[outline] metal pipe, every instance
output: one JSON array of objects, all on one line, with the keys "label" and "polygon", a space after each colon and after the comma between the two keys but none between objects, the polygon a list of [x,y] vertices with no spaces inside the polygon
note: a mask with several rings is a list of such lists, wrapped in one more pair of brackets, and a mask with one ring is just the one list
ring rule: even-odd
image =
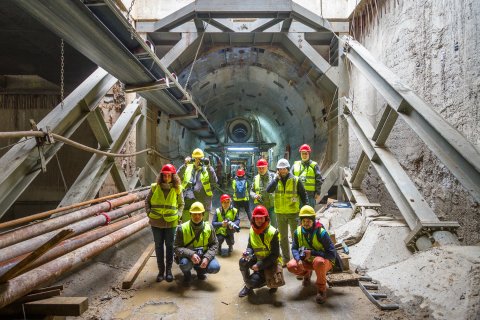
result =
[{"label": "metal pipe", "polygon": [[140,191],[144,190],[150,187],[144,187],[138,189],[110,195],[74,204],[68,206],[62,207],[47,211],[21,218],[5,222],[0,224],[0,229],[3,229],[30,222],[35,220],[44,218],[57,213],[61,213],[68,210],[73,209],[95,203],[114,198],[123,196],[136,191]]},{"label": "metal pipe", "polygon": [[145,218],[127,227],[121,229],[107,236],[67,254],[60,258],[58,258],[45,264],[40,268],[34,269],[11,280],[6,283],[0,285],[0,309],[30,292],[36,288],[44,284],[56,279],[65,273],[86,262],[110,247],[148,226],[148,218]]},{"label": "metal pipe", "polygon": [[72,223],[86,218],[102,211],[108,211],[115,207],[143,199],[147,196],[148,190],[128,195],[120,198],[114,199],[86,208],[79,210],[54,218],[31,225],[9,232],[0,235],[0,248],[4,248],[39,235],[59,228]]},{"label": "metal pipe", "polygon": [[[95,229],[72,238],[65,240],[50,250],[29,266],[25,271],[26,272],[55,259],[70,252],[96,240],[118,230],[134,223],[144,218],[145,218],[145,213],[135,215],[130,218],[124,219],[107,226]],[[0,264],[0,277],[14,267],[30,253],[25,254],[11,259]]]},{"label": "metal pipe", "polygon": [[[77,235],[83,233],[88,230],[104,225],[110,221],[126,215],[137,210],[145,208],[143,201],[141,202],[137,202],[112,211],[107,213],[104,212],[100,214],[81,221],[79,221],[68,226],[75,231],[73,235]],[[4,261],[25,253],[35,250],[56,234],[59,230],[54,230],[49,232],[4,248],[0,249],[0,261]]]}]

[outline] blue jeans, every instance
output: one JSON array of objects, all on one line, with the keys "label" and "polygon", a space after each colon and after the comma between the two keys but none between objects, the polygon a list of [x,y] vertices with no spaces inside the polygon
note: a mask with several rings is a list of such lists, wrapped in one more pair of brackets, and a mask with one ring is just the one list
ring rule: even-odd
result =
[{"label": "blue jeans", "polygon": [[[164,274],[165,270],[165,262],[166,262],[166,269],[171,271],[173,260],[173,249],[175,232],[176,228],[158,228],[153,226],[151,227],[155,244],[155,249],[158,268],[160,273]],[[164,262],[165,250],[166,252],[166,261]]]},{"label": "blue jeans", "polygon": [[180,259],[179,266],[181,270],[184,274],[186,274],[190,275],[192,268],[198,273],[196,274],[203,274],[207,273],[212,274],[218,273],[220,269],[220,266],[216,258],[212,259],[209,263],[205,269],[201,268],[200,269],[200,264],[194,265],[192,261],[189,259],[184,257]]}]

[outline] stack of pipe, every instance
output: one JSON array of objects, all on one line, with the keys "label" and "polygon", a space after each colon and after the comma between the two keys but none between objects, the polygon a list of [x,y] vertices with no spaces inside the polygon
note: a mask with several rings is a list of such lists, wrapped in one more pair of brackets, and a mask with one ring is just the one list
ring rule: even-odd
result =
[{"label": "stack of pipe", "polygon": [[[40,286],[57,278],[64,273],[85,262],[126,238],[148,226],[148,219],[144,211],[144,200],[148,194],[148,190],[142,190],[102,202],[49,219],[0,234],[0,279],[4,279],[0,286],[0,309],[9,304]],[[14,267],[20,268],[22,260],[33,257],[36,250],[44,250],[45,245],[61,231],[69,228],[71,234],[68,239],[54,246],[44,253],[40,254],[36,260],[31,261],[17,272]],[[9,274],[14,274],[13,278],[9,279]]]}]

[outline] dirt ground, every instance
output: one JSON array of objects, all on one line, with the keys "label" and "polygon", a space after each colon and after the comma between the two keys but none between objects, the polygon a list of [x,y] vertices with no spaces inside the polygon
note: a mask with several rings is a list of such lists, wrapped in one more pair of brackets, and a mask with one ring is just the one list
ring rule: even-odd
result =
[{"label": "dirt ground", "polygon": [[[301,281],[284,269],[286,284],[274,294],[270,294],[266,288],[256,289],[254,294],[244,298],[239,298],[238,293],[244,285],[238,267],[238,261],[247,244],[248,230],[243,228],[236,236],[236,242],[232,256],[224,255],[218,258],[222,268],[218,274],[208,276],[206,281],[193,280],[191,287],[186,288],[181,285],[182,274],[178,266],[174,264],[175,281],[170,283],[164,281],[160,283],[154,282],[157,274],[156,257],[152,255],[131,290],[121,290],[121,274],[126,274],[128,270],[120,272],[112,271],[112,277],[105,276],[96,278],[97,287],[107,287],[111,289],[100,293],[91,288],[90,309],[77,319],[117,319],[128,320],[139,319],[143,320],[164,319],[295,319],[302,316],[326,319],[412,319],[411,315],[407,316],[403,310],[389,311],[381,311],[372,304],[358,287],[337,287],[328,289],[328,301],[321,306],[314,302],[316,291],[315,285],[305,288],[301,286]],[[100,267],[106,269],[105,265],[100,266],[90,265],[90,274]]]}]

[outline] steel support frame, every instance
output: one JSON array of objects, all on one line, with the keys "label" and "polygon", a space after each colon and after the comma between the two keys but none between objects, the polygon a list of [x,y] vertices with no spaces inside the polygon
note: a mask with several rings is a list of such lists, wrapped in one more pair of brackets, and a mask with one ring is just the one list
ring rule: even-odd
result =
[{"label": "steel support frame", "polygon": [[[51,131],[65,137],[70,137],[95,109],[100,101],[115,83],[117,79],[110,75],[104,70],[99,68],[69,95],[65,98],[63,107],[59,104],[37,124],[37,128],[45,130],[49,126]],[[38,161],[38,153],[35,140],[33,139],[12,147],[0,160],[0,167],[3,168],[0,172],[0,218],[4,214],[38,175],[41,171]],[[50,161],[63,145],[60,141],[53,144],[43,146],[43,152],[47,163]]]},{"label": "steel support frame", "polygon": [[[473,197],[476,201],[480,201],[480,152],[459,132],[444,119],[429,105],[419,97],[385,66],[379,62],[357,41],[345,36],[341,38],[344,45],[344,55],[378,91],[385,99],[390,107],[410,126],[425,143],[428,148],[440,159]],[[383,144],[388,134],[388,130],[380,128],[376,134],[379,146]],[[387,129],[395,118],[389,114],[385,123]]]}]

